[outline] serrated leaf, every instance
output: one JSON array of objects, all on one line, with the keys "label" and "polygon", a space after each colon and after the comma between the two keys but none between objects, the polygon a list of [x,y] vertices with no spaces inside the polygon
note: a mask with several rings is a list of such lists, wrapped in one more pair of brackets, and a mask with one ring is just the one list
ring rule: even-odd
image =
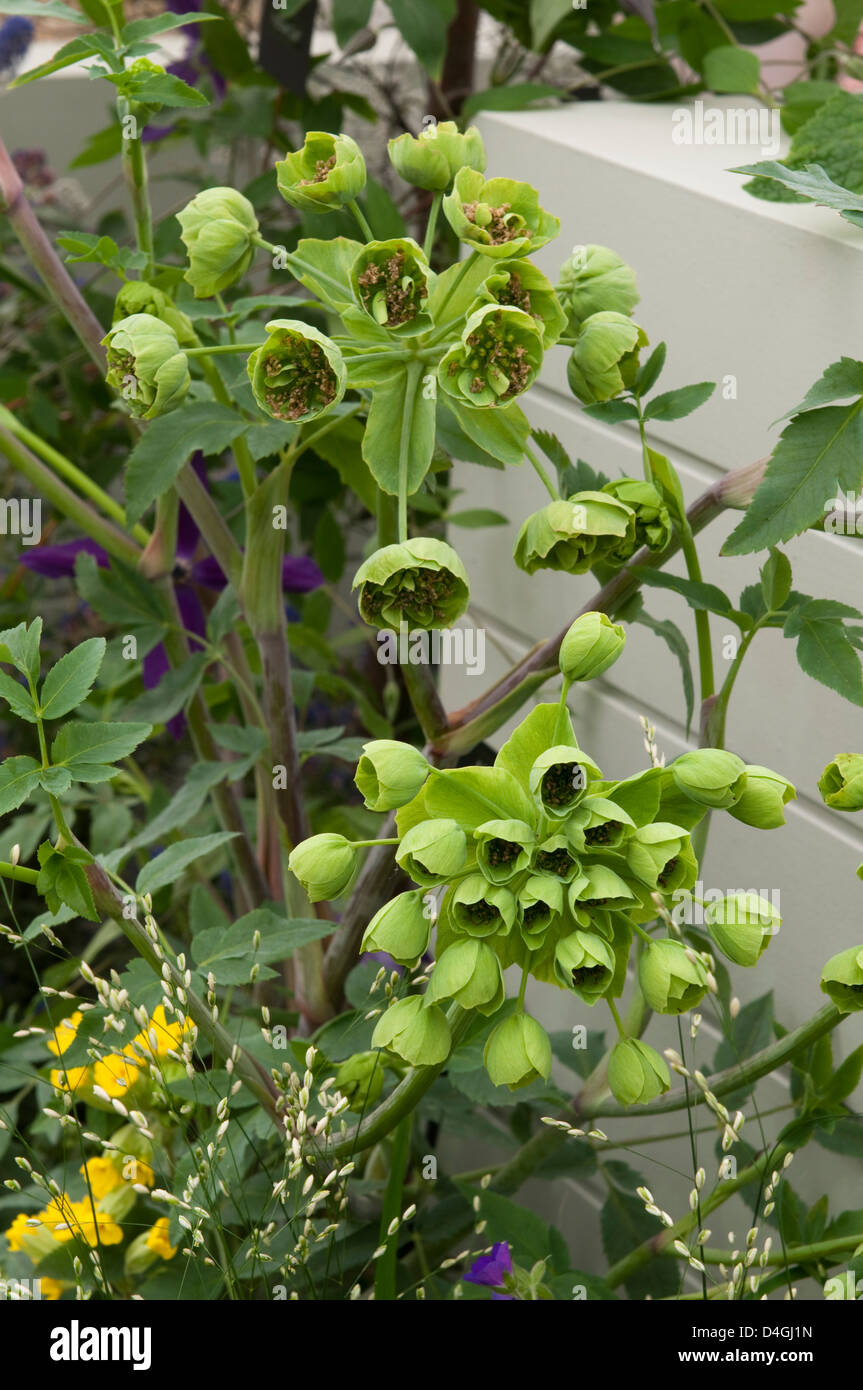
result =
[{"label": "serrated leaf", "polygon": [[715,383],[701,382],[666,392],[652,398],[647,404],[644,411],[644,419],[671,421],[683,418],[693,412],[709,399],[715,389]]},{"label": "serrated leaf", "polygon": [[778,418],[782,420],[848,397],[857,398],[863,395],[863,362],[844,356],[839,361],[827,367],[821,377],[809,390],[801,403]]},{"label": "serrated leaf", "polygon": [[37,714],[35,702],[28,688],[11,676],[4,672],[0,672],[0,697],[8,703],[11,710],[16,716],[32,723],[37,723]]},{"label": "serrated leaf", "polygon": [[199,451],[205,455],[216,455],[229,447],[246,428],[246,423],[234,410],[217,402],[197,402],[151,422],[129,457],[126,472],[126,515],[130,523],[138,521],[152,502],[173,484],[180,470],[194,452]]},{"label": "serrated leaf", "polygon": [[784,430],[767,466],[765,475],[743,518],[722,547],[722,555],[751,553],[786,541],[824,518],[825,503],[841,488],[857,493],[863,471],[863,420],[861,399],[848,406],[829,406],[810,410],[793,418]]},{"label": "serrated leaf", "polygon": [[59,0],[4,0],[0,7],[0,15],[19,15],[28,17],[57,19],[76,24],[87,23],[85,17],[77,10]]},{"label": "serrated leaf", "polygon": [[652,352],[649,357],[640,367],[636,379],[636,389],[640,396],[644,397],[654,386],[664,366],[667,353],[667,345],[661,341]]},{"label": "serrated leaf", "polygon": [[40,668],[40,644],[42,632],[42,618],[38,617],[28,625],[25,621],[13,628],[0,631],[0,662],[7,662],[14,665],[22,674],[29,675],[34,682],[38,680]]},{"label": "serrated leaf", "polygon": [[[269,907],[261,907],[245,915],[226,930],[222,927],[208,928],[196,934],[191,943],[192,958],[202,971],[213,973],[217,984],[239,984],[248,982],[252,965],[287,960],[299,949],[332,933],[334,923],[319,919],[288,919],[277,910]],[[254,950],[255,932],[260,933],[260,945]]]},{"label": "serrated leaf", "polygon": [[104,657],[107,643],[104,638],[92,638],[85,641],[61,658],[49,671],[41,687],[40,696],[41,715],[45,719],[55,719],[73,710],[86,699],[96,679]]},{"label": "serrated leaf", "polygon": [[73,721],[60,730],[51,746],[51,760],[53,765],[61,765],[69,770],[72,778],[79,781],[103,780],[99,775],[92,779],[89,772],[99,769],[97,765],[112,764],[130,755],[152,731],[151,724],[126,722],[108,723]]},{"label": "serrated leaf", "polygon": [[107,78],[126,96],[131,100],[153,106],[166,106],[170,108],[192,108],[208,105],[209,101],[204,93],[190,86],[175,74],[143,72],[133,74],[129,68],[122,73],[106,74]]},{"label": "serrated leaf", "polygon": [[[80,36],[63,45],[55,53],[51,59],[18,75],[9,84],[9,88],[17,88],[66,68],[80,61],[87,56],[96,56],[98,51],[89,40],[89,36]],[[0,13],[6,12],[5,4]],[[44,8],[40,5],[40,11]]]},{"label": "serrated leaf", "polygon": [[591,418],[599,420],[603,423],[612,425],[638,419],[638,409],[634,402],[626,399],[614,399],[609,401],[599,402],[583,407],[583,413]]},{"label": "serrated leaf", "polygon": [[41,768],[34,758],[26,756],[16,756],[4,760],[0,766],[0,814],[5,814],[18,808],[38,785]]},{"label": "serrated leaf", "polygon": [[219,832],[214,834],[185,840],[170,846],[142,868],[135,883],[137,894],[152,893],[163,887],[174,883],[190,864],[211,853],[235,837],[235,832]]},{"label": "serrated leaf", "polygon": [[785,553],[773,548],[760,573],[762,597],[767,610],[777,612],[783,607],[791,591],[792,581],[792,572],[790,563]]},{"label": "serrated leaf", "polygon": [[179,666],[168,671],[155,689],[148,690],[129,705],[124,712],[135,717],[142,717],[152,723],[163,723],[172,718],[184,708],[195,692],[212,657],[206,652],[197,652]]},{"label": "serrated leaf", "polygon": [[757,91],[760,80],[760,62],[756,55],[741,47],[729,45],[715,48],[705,55],[703,73],[706,85],[717,93],[752,93]]},{"label": "serrated leaf", "polygon": [[76,556],[75,571],[77,587],[82,599],[105,621],[120,626],[121,631],[142,626],[158,628],[169,623],[170,617],[165,602],[157,588],[151,584],[137,571],[120,561],[112,560],[110,568],[105,568],[97,564],[96,558],[85,551]]},{"label": "serrated leaf", "polygon": [[715,613],[746,627],[750,626],[749,617],[735,609],[730,599],[718,586],[708,583],[691,580],[644,566],[634,566],[633,571],[645,586],[672,590],[685,598],[691,607]]},{"label": "serrated leaf", "polygon": [[71,784],[71,775],[68,769],[63,767],[49,767],[41,771],[38,784],[50,795],[61,795],[67,791]]},{"label": "serrated leaf", "polygon": [[860,659],[841,622],[835,619],[813,616],[810,605],[806,604],[794,610],[786,622],[784,629],[786,636],[797,636],[796,654],[799,665],[804,672],[853,703],[863,706],[863,676]]}]

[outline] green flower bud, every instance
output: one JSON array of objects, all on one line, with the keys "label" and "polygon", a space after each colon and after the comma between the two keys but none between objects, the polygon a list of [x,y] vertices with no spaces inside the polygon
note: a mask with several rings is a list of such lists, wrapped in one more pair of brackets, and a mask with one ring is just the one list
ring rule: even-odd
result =
[{"label": "green flower bud", "polygon": [[398,629],[401,622],[406,621],[410,628],[426,629],[449,627],[464,613],[470,597],[466,571],[457,553],[443,541],[421,537],[384,547],[376,551],[361,565],[354,578],[352,588],[360,587],[359,612],[364,621],[372,626]]},{"label": "green flower bud", "polygon": [[187,315],[175,307],[169,295],[157,287],[141,280],[126,281],[116,297],[112,317],[113,324],[134,314],[146,314],[158,319],[172,329],[180,347],[196,346],[198,340],[191,321]]},{"label": "green flower bud", "polygon": [[652,941],[640,958],[638,969],[639,984],[650,1008],[662,1014],[680,1014],[694,1008],[707,993],[707,980],[705,968],[694,952],[675,939]]},{"label": "green flower bud", "polygon": [[818,787],[825,804],[833,809],[848,812],[859,811],[863,806],[863,755],[847,753],[837,755],[826,767],[818,783]]},{"label": "green flower bud", "polygon": [[626,843],[625,851],[628,867],[636,878],[650,888],[668,894],[680,888],[690,888],[696,882],[698,867],[687,829],[665,822],[655,822],[636,830]]},{"label": "green flower bud", "polygon": [[593,1005],[608,990],[614,976],[615,964],[614,956],[608,944],[597,934],[587,931],[577,931],[560,940],[555,950],[554,961],[554,974],[561,985],[572,990],[588,1005]]},{"label": "green flower bud", "polygon": [[583,864],[582,876],[571,884],[569,895],[570,907],[575,914],[579,908],[600,908],[612,911],[625,910],[635,905],[636,896],[632,889],[618,873],[606,865],[599,863]]},{"label": "green flower bud", "polygon": [[555,819],[565,818],[585,794],[590,776],[601,777],[600,769],[582,750],[566,745],[556,745],[544,751],[533,763],[529,776],[530,791],[540,804],[545,814]]},{"label": "green flower bud", "polygon": [[428,948],[432,925],[431,918],[426,909],[422,889],[403,892],[382,906],[372,919],[365,931],[361,947],[361,951],[384,951],[401,964],[414,964]]},{"label": "green flower bud", "polygon": [[430,769],[422,753],[409,744],[394,740],[373,740],[363,745],[363,750],[354,779],[368,809],[381,812],[399,808],[411,801],[422,789]]},{"label": "green flower bud", "polygon": [[335,1074],[335,1083],[339,1092],[349,1100],[349,1109],[356,1113],[363,1113],[371,1107],[379,1096],[383,1086],[385,1069],[380,1055],[372,1050],[357,1053],[340,1063]]},{"label": "green flower bud", "polygon": [[517,260],[513,262],[497,263],[482,285],[479,295],[480,299],[500,306],[516,308],[529,314],[534,320],[542,338],[543,348],[547,350],[557,342],[566,325],[566,319],[551,284],[542,272],[529,260]]},{"label": "green flower bud", "polygon": [[490,257],[511,258],[528,255],[548,242],[560,232],[560,222],[540,208],[537,191],[528,184],[505,178],[494,178],[485,182],[481,172],[463,167],[456,176],[453,189],[443,200],[444,213],[458,238],[472,249]]},{"label": "green flower bud", "polygon": [[729,814],[739,821],[756,828],[767,829],[777,828],[785,823],[784,805],[796,797],[796,790],[792,783],[777,773],[765,767],[757,765],[745,765],[746,778],[742,794],[734,805],[729,808]]},{"label": "green flower bud", "polygon": [[558,570],[570,573],[584,573],[604,558],[610,549],[634,531],[634,515],[630,508],[602,492],[584,491],[568,499],[551,502],[540,511],[531,515],[523,524],[514,548],[514,562],[529,575],[540,569]]},{"label": "green flower bud", "polygon": [[266,325],[269,336],[264,343],[250,354],[247,363],[247,371],[255,398],[260,408],[275,419],[301,423],[314,419],[341,400],[346,390],[347,373],[342,353],[334,342],[309,324],[297,320],[275,319]]},{"label": "green flower bud", "polygon": [[230,187],[206,188],[193,198],[177,216],[189,263],[183,278],[192,286],[196,298],[206,298],[219,294],[242,278],[250,266],[255,253],[254,238],[258,235],[259,225],[253,206],[242,194]]},{"label": "green flower bud", "polygon": [[449,819],[430,819],[413,826],[402,838],[395,855],[396,861],[413,881],[425,887],[432,887],[445,882],[459,874],[467,860],[466,835],[456,821]]},{"label": "green flower bud", "polygon": [[422,997],[414,995],[395,1001],[378,1020],[372,1035],[372,1047],[386,1048],[413,1066],[436,1065],[446,1060],[451,1048],[451,1033],[445,1014],[436,1005],[425,1005]]},{"label": "green flower bud", "polygon": [[724,750],[701,748],[681,755],[673,761],[670,768],[676,787],[697,804],[728,810],[742,797],[746,786],[746,766],[738,756]]},{"label": "green flower bud", "polygon": [[561,883],[570,883],[581,871],[581,866],[569,834],[565,829],[548,837],[537,846],[533,853],[532,867],[538,875],[554,877]]},{"label": "green flower bud", "polygon": [[582,800],[570,816],[567,827],[568,834],[576,848],[583,852],[616,849],[635,828],[632,818],[614,802],[600,795],[589,795]]},{"label": "green flower bud", "polygon": [[499,1009],[505,999],[505,988],[501,966],[497,956],[490,946],[481,940],[471,938],[454,942],[445,949],[435,965],[425,997],[430,1002],[451,998],[464,1009],[476,1009],[488,1017]]},{"label": "green flower bud", "polygon": [[594,679],[612,666],[622,654],[626,640],[624,627],[613,623],[605,613],[589,612],[583,614],[574,621],[562,641],[559,654],[559,667],[564,677],[571,682]]},{"label": "green flower bud", "polygon": [[164,415],[179,406],[189,389],[191,382],[187,358],[180,348],[175,334],[169,326],[151,315],[142,313],[132,315],[115,323],[102,341],[107,350],[108,369],[105,380],[126,400],[133,415],[147,419]]},{"label": "green flower bud", "polygon": [[624,1039],[617,1043],[611,1052],[608,1065],[608,1085],[618,1102],[627,1105],[647,1103],[670,1089],[670,1076],[668,1067],[663,1057],[652,1048],[638,1039]]},{"label": "green flower bud", "polygon": [[609,248],[591,244],[577,249],[562,265],[557,293],[568,319],[568,332],[571,337],[584,321],[599,312],[610,311],[626,316],[630,315],[640,299],[633,269]]},{"label": "green flower bud", "polygon": [[344,134],[337,135],[314,131],[306,134],[304,144],[300,150],[287,153],[284,160],[276,163],[278,191],[288,203],[303,213],[320,213],[337,210],[353,201],[366,185],[366,167],[361,150],[352,138]]},{"label": "green flower bud", "polygon": [[587,405],[609,400],[634,386],[639,366],[639,349],[648,343],[647,334],[623,314],[604,310],[589,316],[580,327],[568,364],[567,376],[571,391],[583,404]]},{"label": "green flower bud", "polygon": [[492,820],[479,825],[473,833],[476,844],[477,863],[483,874],[492,884],[506,884],[529,865],[534,842],[533,830],[521,820]]},{"label": "green flower bud", "polygon": [[548,929],[562,914],[564,898],[562,879],[549,873],[532,874],[518,893],[518,899],[521,909],[521,935],[530,950],[540,947]]},{"label": "green flower bud", "polygon": [[821,990],[826,993],[841,1012],[846,1013],[863,1010],[863,947],[854,946],[831,957],[823,968],[820,984]]},{"label": "green flower bud", "polygon": [[705,922],[711,938],[722,953],[734,963],[743,966],[754,966],[780,928],[781,918],[770,902],[755,893],[740,892],[727,895],[720,901],[708,904],[705,913]]},{"label": "green flower bud", "polygon": [[329,901],[341,896],[352,884],[358,865],[357,852],[343,835],[335,833],[321,833],[305,839],[293,849],[289,857],[289,867],[305,890],[311,902],[324,900]]},{"label": "green flower bud", "polygon": [[515,1013],[496,1027],[487,1040],[484,1051],[484,1065],[494,1085],[505,1085],[512,1091],[528,1085],[539,1077],[547,1080],[551,1069],[552,1053],[548,1035],[537,1021],[525,1013]]},{"label": "green flower bud", "polygon": [[486,166],[486,155],[478,128],[471,126],[462,134],[454,121],[444,121],[428,126],[417,138],[407,132],[388,142],[389,157],[395,169],[404,180],[414,186],[433,192],[443,192],[448,188],[461,168],[466,167],[482,172]]},{"label": "green flower bud", "polygon": [[432,319],[425,307],[433,274],[421,247],[409,237],[382,241],[371,241],[363,249],[351,268],[351,284],[358,301],[365,312],[378,325],[403,336],[425,332],[432,326]]},{"label": "green flower bud", "polygon": [[634,532],[626,537],[618,544],[610,547],[604,558],[607,563],[621,565],[627,562],[636,550],[644,546],[655,552],[660,552],[666,549],[672,539],[673,527],[670,514],[657,488],[649,481],[627,478],[621,478],[605,485],[602,490],[626,505],[633,511],[635,518]]},{"label": "green flower bud", "polygon": [[496,934],[507,935],[517,919],[518,904],[512,892],[506,886],[490,884],[482,874],[474,873],[465,878],[454,889],[448,902],[448,913],[455,931],[482,938]]},{"label": "green flower bud", "polygon": [[541,333],[534,318],[520,309],[486,304],[471,314],[466,323],[460,343],[453,345],[440,362],[437,378],[444,393],[462,404],[480,408],[504,406],[528,389],[535,379],[542,364],[543,346]]}]

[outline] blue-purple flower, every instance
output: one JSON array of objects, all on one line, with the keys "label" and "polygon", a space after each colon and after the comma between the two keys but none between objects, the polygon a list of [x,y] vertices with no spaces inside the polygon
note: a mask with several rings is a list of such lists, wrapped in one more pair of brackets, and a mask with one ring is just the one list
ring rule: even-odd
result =
[{"label": "blue-purple flower", "polygon": [[30,19],[23,16],[12,15],[0,24],[0,79],[14,77],[28,50],[34,35],[34,26]]},{"label": "blue-purple flower", "polygon": [[[507,1241],[493,1244],[491,1254],[478,1257],[464,1277],[465,1282],[498,1290],[505,1287],[504,1280],[506,1275],[511,1275],[513,1271],[511,1255]],[[492,1299],[499,1301],[514,1301],[514,1296],[508,1293],[492,1292]]]}]

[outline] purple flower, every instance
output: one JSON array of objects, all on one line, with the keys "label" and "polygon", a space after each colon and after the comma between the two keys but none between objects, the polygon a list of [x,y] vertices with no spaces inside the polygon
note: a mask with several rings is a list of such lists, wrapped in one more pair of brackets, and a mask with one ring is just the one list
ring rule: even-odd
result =
[{"label": "purple flower", "polygon": [[100,567],[108,567],[109,561],[106,553],[98,543],[89,538],[82,538],[51,546],[41,546],[23,553],[21,563],[30,570],[51,579],[74,576],[76,558],[79,553],[87,553],[93,556]]},{"label": "purple flower", "polygon": [[27,52],[34,35],[34,25],[27,17],[13,15],[0,24],[0,74],[14,74]]},{"label": "purple flower", "polygon": [[[494,1244],[490,1254],[478,1257],[464,1277],[465,1282],[497,1289],[504,1287],[504,1277],[512,1272],[512,1261],[507,1241]],[[507,1294],[493,1293],[492,1298],[497,1301],[514,1301],[512,1295]]]}]

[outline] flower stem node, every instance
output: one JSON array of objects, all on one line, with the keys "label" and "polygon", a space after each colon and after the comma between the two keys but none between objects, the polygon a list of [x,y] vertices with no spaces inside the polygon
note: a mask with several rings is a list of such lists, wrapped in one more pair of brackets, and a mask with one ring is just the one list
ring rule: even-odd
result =
[{"label": "flower stem node", "polygon": [[344,894],[352,884],[358,865],[357,852],[343,835],[335,833],[321,833],[308,838],[295,847],[289,857],[289,867],[304,888],[311,902],[332,900]]},{"label": "flower stem node", "polygon": [[259,231],[259,225],[252,203],[235,189],[228,187],[206,188],[193,198],[177,216],[189,263],[183,277],[191,285],[196,298],[207,298],[220,294],[243,277],[248,269],[255,253],[255,238]]},{"label": "flower stem node", "polygon": [[651,1047],[638,1039],[623,1039],[615,1045],[610,1056],[608,1066],[608,1083],[613,1095],[621,1104],[628,1105],[647,1103],[670,1089],[670,1073],[665,1060]]}]

